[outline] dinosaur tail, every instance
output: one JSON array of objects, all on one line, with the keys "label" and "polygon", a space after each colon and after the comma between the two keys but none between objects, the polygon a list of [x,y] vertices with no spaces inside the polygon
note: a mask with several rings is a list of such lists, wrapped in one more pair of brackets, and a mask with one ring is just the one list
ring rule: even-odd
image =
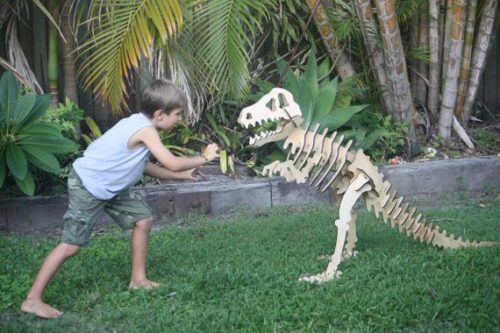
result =
[{"label": "dinosaur tail", "polygon": [[375,192],[369,192],[366,201],[366,206],[369,211],[373,209],[374,213],[378,218],[381,214],[386,224],[390,223],[393,228],[397,226],[400,232],[405,231],[408,236],[412,235],[414,239],[418,238],[421,242],[425,242],[434,246],[444,248],[478,247],[491,246],[495,244],[494,242],[484,241],[471,241],[460,237],[456,238],[453,234],[448,235],[445,230],[439,230],[439,227],[427,221],[425,217],[414,208],[410,208],[408,203],[404,201],[403,197],[396,198],[397,195],[395,191],[389,191],[390,185],[388,181],[384,182],[386,190],[380,196]]}]

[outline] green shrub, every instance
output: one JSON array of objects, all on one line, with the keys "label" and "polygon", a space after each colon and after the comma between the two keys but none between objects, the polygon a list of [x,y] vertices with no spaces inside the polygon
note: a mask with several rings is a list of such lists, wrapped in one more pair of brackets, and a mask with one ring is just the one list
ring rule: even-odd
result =
[{"label": "green shrub", "polygon": [[50,103],[50,95],[38,95],[32,92],[23,93],[18,97],[18,85],[11,71],[4,73],[0,81],[0,188],[2,188],[7,177],[12,177],[21,191],[30,196],[34,195],[35,183],[29,165],[51,173],[60,173],[60,164],[54,154],[66,153],[75,151],[78,147],[75,143],[63,136],[59,125],[42,121],[40,120],[46,113]]},{"label": "green shrub", "polygon": [[79,123],[83,120],[84,112],[74,103],[68,98],[66,98],[64,104],[60,102],[57,108],[49,108],[45,115],[43,116],[41,120],[47,122],[58,124],[62,129],[62,134],[69,139],[75,141],[79,141]]}]

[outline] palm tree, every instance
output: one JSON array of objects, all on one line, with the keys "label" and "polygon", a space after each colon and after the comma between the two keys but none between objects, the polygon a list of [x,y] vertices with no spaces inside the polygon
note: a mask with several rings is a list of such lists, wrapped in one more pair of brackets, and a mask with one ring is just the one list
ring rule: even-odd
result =
[{"label": "palm tree", "polygon": [[313,18],[322,40],[335,67],[339,75],[343,80],[351,77],[356,74],[353,66],[350,62],[348,57],[335,36],[333,30],[329,21],[327,11],[325,7],[321,2],[321,0],[306,0],[307,4],[314,15]]},{"label": "palm tree", "polygon": [[[274,4],[275,0],[258,1],[244,0],[215,0],[211,1],[193,0],[184,1],[144,0],[124,3],[118,0],[93,0],[90,4],[87,21],[88,37],[78,48],[82,62],[78,73],[83,76],[86,88],[91,88],[96,93],[105,97],[114,111],[119,111],[126,95],[126,81],[131,71],[139,69],[141,59],[146,59],[156,77],[169,72],[171,78],[182,86],[188,95],[192,94],[200,100],[204,99],[204,92],[197,89],[209,90],[216,95],[239,99],[245,98],[249,88],[250,76],[248,68],[254,47],[254,40],[260,26],[259,19],[267,14],[268,9]],[[197,119],[201,110],[192,109],[190,118]],[[189,89],[195,87],[194,92]]]},{"label": "palm tree", "polygon": [[378,84],[379,88],[382,92],[381,101],[384,109],[388,111],[393,109],[393,105],[392,95],[388,89],[388,81],[385,69],[385,61],[382,47],[380,46],[377,38],[378,32],[375,19],[373,13],[370,0],[356,0],[354,2],[360,25],[361,30],[371,66]]},{"label": "palm tree", "polygon": [[91,88],[93,92],[106,98],[112,110],[119,111],[124,102],[124,98],[127,94],[126,80],[129,76],[132,69],[138,69],[142,58],[151,59],[154,45],[165,45],[167,40],[174,37],[182,27],[183,19],[181,4],[176,0],[145,0],[129,2],[125,2],[118,0],[92,0],[88,6],[88,16],[85,21],[88,32],[87,39],[77,48],[82,62],[78,72],[84,79],[84,88]]},{"label": "palm tree", "polygon": [[461,112],[463,123],[467,124],[471,117],[472,107],[478,92],[480,80],[486,64],[486,58],[488,49],[491,44],[492,33],[498,6],[498,0],[487,0],[481,12],[481,18],[476,39],[471,63],[472,67],[468,83],[467,91],[463,108]]},{"label": "palm tree", "polygon": [[62,68],[64,80],[63,92],[65,97],[67,97],[76,104],[78,104],[78,81],[76,73],[77,71],[75,51],[76,49],[76,44],[73,29],[72,19],[73,11],[71,7],[71,1],[65,1],[61,9],[60,18],[60,25],[61,31],[65,39],[62,44],[61,52],[62,56]]},{"label": "palm tree", "polygon": [[440,59],[441,40],[439,32],[439,0],[429,0],[429,53],[430,57],[429,70],[429,84],[427,102],[428,107],[431,113],[434,117],[438,116],[440,83],[440,69],[441,63]]},{"label": "palm tree", "polygon": [[443,97],[441,105],[439,121],[439,133],[442,138],[448,141],[451,135],[451,129],[453,122],[454,111],[458,90],[458,82],[462,58],[464,35],[465,12],[466,0],[454,0],[452,9],[453,15],[453,23],[451,29],[451,35],[449,55],[445,81],[443,92]]},{"label": "palm tree", "polygon": [[412,150],[416,140],[413,122],[415,117],[415,111],[408,78],[406,62],[401,40],[400,32],[392,0],[377,0],[375,1],[378,12],[379,25],[383,43],[385,64],[390,88],[394,98],[394,108],[391,112],[395,120],[408,124],[410,127],[409,135],[410,141],[410,150]]}]

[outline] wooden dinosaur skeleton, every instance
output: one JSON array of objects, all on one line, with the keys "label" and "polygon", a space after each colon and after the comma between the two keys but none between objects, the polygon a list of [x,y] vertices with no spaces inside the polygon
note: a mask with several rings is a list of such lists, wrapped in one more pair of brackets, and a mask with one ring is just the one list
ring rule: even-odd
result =
[{"label": "wooden dinosaur skeleton", "polygon": [[334,223],[338,229],[335,248],[326,270],[320,274],[299,278],[303,281],[323,283],[333,279],[341,274],[338,267],[342,260],[356,255],[354,248],[357,240],[356,233],[356,216],[353,212],[353,208],[358,199],[363,195],[368,210],[373,210],[377,217],[382,216],[385,223],[390,223],[392,227],[398,226],[399,231],[404,231],[423,242],[444,248],[473,247],[492,245],[492,242],[478,242],[466,240],[449,235],[430,223],[419,213],[393,191],[391,191],[391,185],[371,162],[369,158],[362,150],[350,151],[352,140],[342,145],[343,135],[338,136],[337,132],[327,135],[328,129],[318,132],[319,126],[300,128],[303,120],[299,106],[295,103],[290,92],[281,88],[274,88],[256,103],[243,109],[238,118],[239,124],[245,128],[254,127],[271,121],[277,124],[276,131],[266,131],[250,139],[250,143],[258,146],[285,139],[283,148],[289,151],[286,162],[275,161],[264,167],[263,172],[264,176],[280,175],[290,182],[307,183],[319,190],[324,191],[331,187],[334,192],[343,198],[340,202],[339,217]]}]

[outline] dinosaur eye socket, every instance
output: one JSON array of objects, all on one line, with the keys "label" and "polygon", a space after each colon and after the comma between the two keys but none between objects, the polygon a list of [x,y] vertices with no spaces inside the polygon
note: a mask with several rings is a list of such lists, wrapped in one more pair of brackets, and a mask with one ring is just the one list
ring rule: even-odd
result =
[{"label": "dinosaur eye socket", "polygon": [[249,111],[246,115],[246,120],[251,120],[252,118],[252,116],[250,112]]},{"label": "dinosaur eye socket", "polygon": [[266,105],[267,108],[272,112],[276,111],[276,102],[273,97],[273,99],[270,100]]},{"label": "dinosaur eye socket", "polygon": [[280,109],[282,109],[288,106],[289,106],[289,104],[284,95],[285,94],[279,93],[281,94],[278,94],[279,105]]}]

